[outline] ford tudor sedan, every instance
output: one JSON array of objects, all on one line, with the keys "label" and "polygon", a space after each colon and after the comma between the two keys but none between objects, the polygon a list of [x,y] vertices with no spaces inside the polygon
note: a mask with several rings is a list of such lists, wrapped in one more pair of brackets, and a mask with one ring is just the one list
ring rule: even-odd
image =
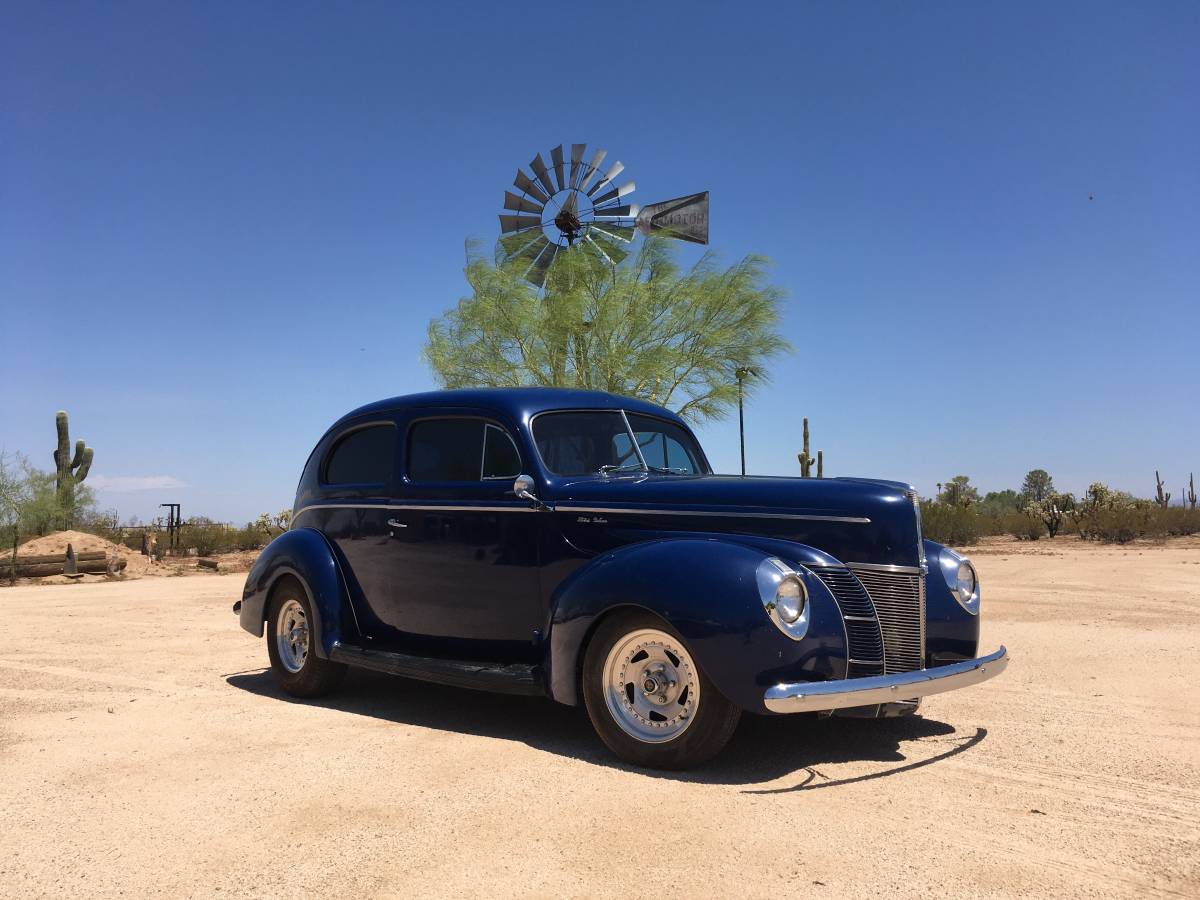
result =
[{"label": "ford tudor sedan", "polygon": [[333,425],[314,448],[300,479],[290,529],[265,548],[248,577],[238,610],[242,627],[267,641],[271,667],[286,693],[313,698],[336,687],[350,665],[465,688],[547,696],[567,705],[584,704],[600,739],[620,757],[637,765],[678,768],[706,761],[727,743],[742,714],[816,713],[875,717],[911,714],[925,695],[972,685],[1001,673],[1008,662],[1005,648],[978,657],[980,591],[973,565],[952,550],[922,538],[917,493],[904,483],[856,478],[812,479],[715,475],[693,433],[677,415],[648,402],[577,390],[531,388],[447,391],[392,398],[353,411]]}]

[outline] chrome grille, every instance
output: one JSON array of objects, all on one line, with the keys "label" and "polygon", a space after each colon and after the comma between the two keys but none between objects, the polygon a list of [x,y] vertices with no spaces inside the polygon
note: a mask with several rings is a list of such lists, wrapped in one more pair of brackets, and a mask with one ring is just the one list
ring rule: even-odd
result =
[{"label": "chrome grille", "polygon": [[830,590],[842,611],[846,633],[849,661],[847,677],[863,677],[884,674],[884,644],[874,606],[859,580],[847,569],[823,568],[813,570]]},{"label": "chrome grille", "polygon": [[885,673],[916,671],[924,668],[925,628],[925,594],[924,577],[920,574],[856,569],[854,573],[870,597],[881,629],[884,648]]}]

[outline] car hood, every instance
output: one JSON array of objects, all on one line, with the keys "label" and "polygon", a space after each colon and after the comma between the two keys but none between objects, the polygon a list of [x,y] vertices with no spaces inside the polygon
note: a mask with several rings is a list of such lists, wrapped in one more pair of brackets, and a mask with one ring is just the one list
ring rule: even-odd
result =
[{"label": "car hood", "polygon": [[908,485],[898,482],[855,478],[815,479],[710,475],[684,476],[639,475],[562,481],[553,486],[552,497],[562,512],[575,511],[602,515],[613,528],[648,532],[695,531],[760,535],[797,542],[819,549],[843,561],[914,565],[920,562],[919,524]]}]

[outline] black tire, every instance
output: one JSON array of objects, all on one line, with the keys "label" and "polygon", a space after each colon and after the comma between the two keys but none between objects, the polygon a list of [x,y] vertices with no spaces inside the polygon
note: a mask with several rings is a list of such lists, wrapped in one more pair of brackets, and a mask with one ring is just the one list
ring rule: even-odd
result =
[{"label": "black tire", "polygon": [[723,697],[697,664],[694,671],[699,683],[698,699],[690,721],[677,737],[658,743],[646,742],[631,734],[615,718],[606,701],[604,667],[612,649],[634,632],[643,629],[654,629],[673,637],[688,655],[692,655],[681,635],[665,621],[649,613],[618,614],[602,622],[588,645],[583,666],[583,695],[589,717],[599,737],[618,757],[637,766],[662,769],[683,769],[700,765],[722,750],[733,734],[742,711]]},{"label": "black tire", "polygon": [[291,671],[281,656],[278,638],[280,611],[291,601],[299,604],[308,623],[313,623],[311,606],[306,592],[297,581],[289,578],[277,585],[272,594],[268,609],[266,634],[271,667],[276,681],[285,692],[293,696],[303,698],[315,698],[326,694],[338,687],[346,674],[347,666],[318,657],[312,649],[320,637],[311,630],[308,637],[308,650],[298,671]]}]

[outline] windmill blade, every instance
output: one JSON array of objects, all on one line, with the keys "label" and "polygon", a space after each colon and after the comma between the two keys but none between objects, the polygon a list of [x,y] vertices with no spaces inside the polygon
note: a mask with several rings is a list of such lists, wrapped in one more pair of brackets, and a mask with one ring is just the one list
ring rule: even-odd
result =
[{"label": "windmill blade", "polygon": [[627,243],[631,242],[636,230],[632,227],[620,226],[614,223],[597,221],[590,224],[590,229],[594,229],[601,232],[605,235]]},{"label": "windmill blade", "polygon": [[536,258],[525,275],[526,279],[539,287],[543,287],[545,282],[547,272],[556,255],[560,248],[558,244],[548,244]]},{"label": "windmill blade", "polygon": [[618,188],[611,189],[593,200],[593,206],[601,206],[612,201],[625,196],[636,190],[636,182],[630,181]]},{"label": "windmill blade", "polygon": [[552,196],[556,191],[552,183],[545,162],[539,152],[530,163],[530,167],[538,181],[544,189],[547,194]]},{"label": "windmill blade", "polygon": [[544,204],[549,200],[549,195],[543,192],[540,187],[531,180],[522,170],[518,169],[514,182],[514,186],[523,193]]},{"label": "windmill blade", "polygon": [[586,192],[590,198],[597,191],[609,183],[623,171],[624,167],[620,161],[616,161],[609,169],[601,179]]},{"label": "windmill blade", "polygon": [[501,225],[501,231],[505,234],[530,228],[540,226],[541,222],[540,218],[535,216],[505,215],[501,214],[499,217]]},{"label": "windmill blade", "polygon": [[599,168],[607,154],[607,151],[603,149],[598,149],[591,158],[577,187],[582,191],[594,176],[599,172]]},{"label": "windmill blade", "polygon": [[543,233],[539,232],[535,235],[535,239],[531,241],[514,256],[531,261],[535,260],[544,250],[550,243]]},{"label": "windmill blade", "polygon": [[504,209],[534,213],[540,215],[544,208],[542,204],[524,198],[515,194],[510,191],[505,191]]},{"label": "windmill blade", "polygon": [[603,209],[593,209],[593,215],[598,218],[635,218],[638,214],[638,207],[635,205],[620,205],[610,207]]},{"label": "windmill blade", "polygon": [[601,256],[614,266],[618,264],[628,255],[628,251],[624,250],[612,241],[600,235],[593,236],[589,233],[585,238]]},{"label": "windmill blade", "polygon": [[571,155],[570,179],[569,183],[571,187],[576,187],[582,171],[582,160],[583,154],[586,148],[586,144],[572,144]]},{"label": "windmill blade", "polygon": [[503,235],[498,239],[505,256],[509,258],[516,258],[522,256],[539,238],[544,241],[546,239],[540,230],[526,230],[513,234]]},{"label": "windmill blade", "polygon": [[559,191],[565,189],[566,185],[564,178],[564,156],[563,145],[560,144],[551,151],[552,163],[556,181]]},{"label": "windmill blade", "polygon": [[654,233],[667,237],[702,244],[708,244],[709,220],[709,191],[690,195],[644,206],[637,215],[636,228],[643,235]]}]

